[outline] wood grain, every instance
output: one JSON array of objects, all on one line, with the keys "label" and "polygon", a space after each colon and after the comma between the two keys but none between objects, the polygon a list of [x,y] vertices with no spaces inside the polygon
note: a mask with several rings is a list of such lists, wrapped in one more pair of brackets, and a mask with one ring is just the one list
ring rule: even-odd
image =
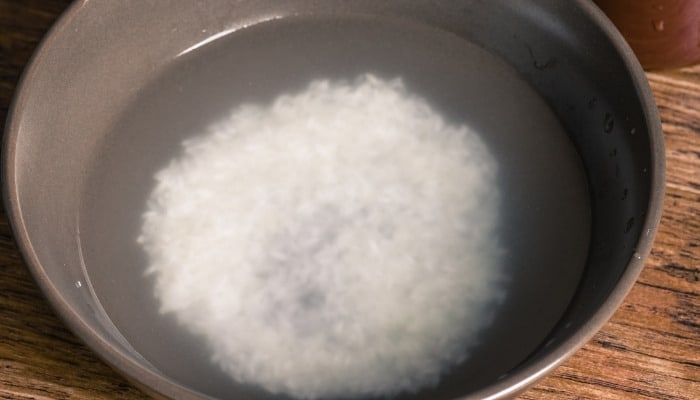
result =
[{"label": "wood grain", "polygon": [[[666,195],[661,227],[645,269],[627,299],[612,319],[594,339],[553,373],[523,395],[520,399],[633,399],[700,400],[700,66],[672,71],[648,73],[662,118],[666,141],[667,169]],[[0,399],[142,399],[146,397],[103,363],[68,331],[48,306],[17,253],[6,218],[3,212],[0,216]],[[0,126],[4,125],[8,105],[21,71],[40,39],[57,16],[68,4],[69,0],[0,0]]]}]

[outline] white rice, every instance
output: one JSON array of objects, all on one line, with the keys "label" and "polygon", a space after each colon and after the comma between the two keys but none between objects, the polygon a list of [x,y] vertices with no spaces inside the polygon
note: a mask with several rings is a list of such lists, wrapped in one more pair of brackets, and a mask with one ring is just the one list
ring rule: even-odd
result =
[{"label": "white rice", "polygon": [[300,93],[281,96],[268,106],[242,105],[202,135],[183,143],[184,153],[155,175],[157,183],[150,197],[139,241],[150,258],[147,273],[155,275],[155,293],[163,313],[173,313],[185,328],[206,340],[214,361],[234,379],[300,398],[347,397],[413,392],[436,383],[449,368],[466,358],[503,294],[502,252],[495,238],[499,200],[495,184],[497,165],[482,140],[466,126],[451,126],[422,99],[408,92],[401,80],[383,80],[368,74],[352,82],[314,81]]}]

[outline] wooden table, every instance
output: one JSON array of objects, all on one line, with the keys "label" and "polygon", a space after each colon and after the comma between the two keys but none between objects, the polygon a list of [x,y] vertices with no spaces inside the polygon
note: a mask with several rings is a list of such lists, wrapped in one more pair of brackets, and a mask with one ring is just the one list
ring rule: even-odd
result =
[{"label": "wooden table", "polygon": [[[667,177],[665,205],[661,227],[644,271],[619,311],[593,340],[552,374],[523,395],[521,399],[700,399],[700,67],[648,74],[661,114],[666,141]],[[103,363],[66,329],[43,298],[19,256],[5,214],[0,214],[0,399],[142,399],[146,397]],[[57,16],[69,4],[68,0],[0,0],[0,126],[4,125],[9,102],[20,73],[39,40]]]}]

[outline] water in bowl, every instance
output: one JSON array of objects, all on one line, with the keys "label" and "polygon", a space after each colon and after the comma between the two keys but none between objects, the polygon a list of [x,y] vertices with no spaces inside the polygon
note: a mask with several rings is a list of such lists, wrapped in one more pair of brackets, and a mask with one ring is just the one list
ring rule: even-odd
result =
[{"label": "water in bowl", "polygon": [[[484,242],[494,246],[499,274],[505,277],[493,289],[502,295],[497,302],[484,296],[484,321],[470,321],[479,326],[461,363],[447,362],[436,388],[428,384],[415,394],[403,390],[402,398],[451,398],[489,383],[524,360],[546,337],[567,306],[584,267],[590,230],[590,209],[586,178],[576,151],[552,111],[531,87],[509,66],[490,53],[453,34],[415,23],[364,18],[332,19],[299,17],[257,24],[181,54],[149,85],[141,89],[107,136],[82,197],[80,225],[83,254],[90,284],[115,327],[137,352],[168,377],[208,395],[223,398],[242,393],[244,398],[285,398],[285,394],[272,395],[263,383],[237,382],[213,360],[211,342],[188,327],[181,314],[161,312],[162,300],[153,295],[158,275],[144,273],[154,261],[136,239],[143,234],[143,216],[156,183],[154,176],[182,155],[182,143],[210,132],[212,126],[246,105],[272,105],[281,94],[301,93],[320,78],[332,82],[351,82],[369,74],[385,83],[397,78],[407,94],[422,99],[450,126],[467,127],[487,150],[496,167],[491,183],[497,193],[498,203],[483,204],[484,210],[495,210],[493,228],[484,230]],[[291,392],[302,397],[318,397],[305,392]],[[429,316],[425,308],[414,311]]]}]

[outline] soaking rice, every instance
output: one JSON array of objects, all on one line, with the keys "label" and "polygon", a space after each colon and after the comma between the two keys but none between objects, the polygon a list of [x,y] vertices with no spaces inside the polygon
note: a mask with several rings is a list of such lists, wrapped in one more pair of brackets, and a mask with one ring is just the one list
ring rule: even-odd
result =
[{"label": "soaking rice", "polygon": [[256,384],[269,391],[307,399],[389,395],[435,386],[445,372],[468,357],[504,294],[503,254],[497,239],[499,196],[496,185],[497,163],[476,133],[466,126],[450,124],[399,79],[387,80],[366,74],[352,81],[315,80],[300,92],[282,95],[267,105],[241,105],[197,137],[184,141],[181,154],[157,174],[138,241],[148,255],[147,274],[155,276],[155,294],[162,313],[172,313],[186,329],[205,340],[213,361],[236,381]]}]

